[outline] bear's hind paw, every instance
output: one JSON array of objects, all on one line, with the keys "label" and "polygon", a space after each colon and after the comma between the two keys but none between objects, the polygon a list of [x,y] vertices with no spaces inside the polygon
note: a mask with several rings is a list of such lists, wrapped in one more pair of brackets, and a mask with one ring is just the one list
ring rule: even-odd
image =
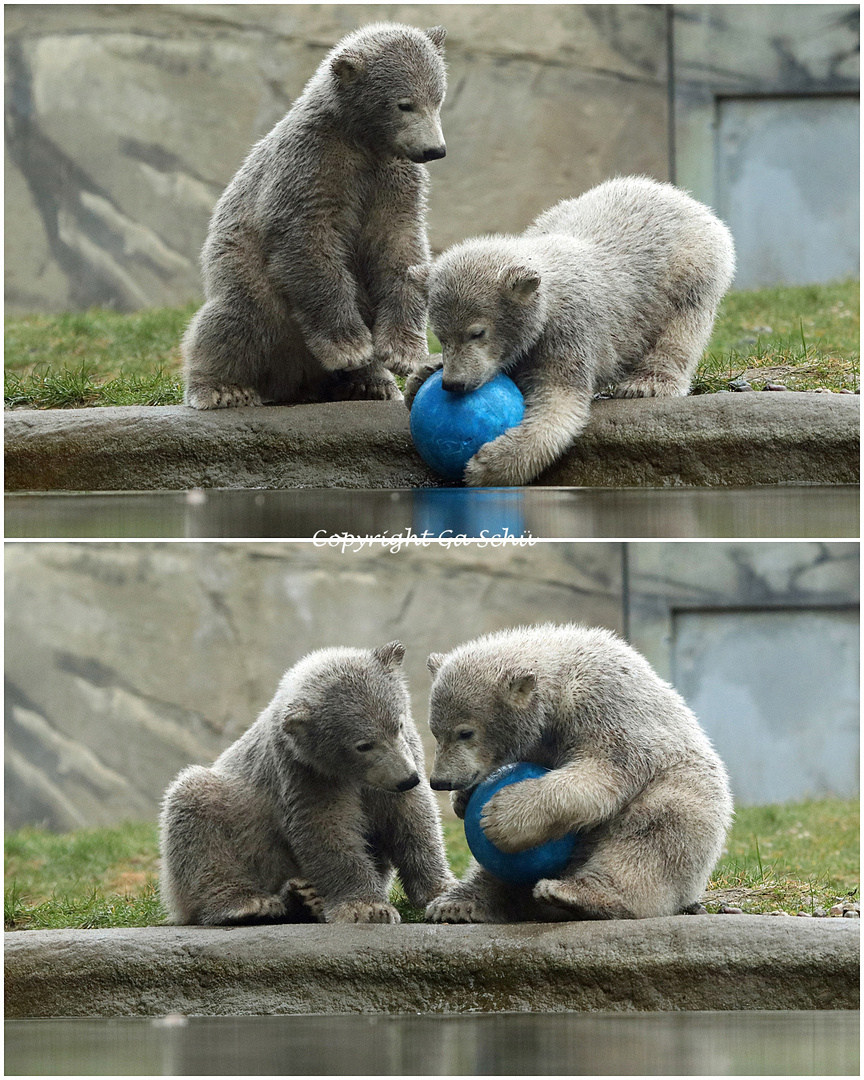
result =
[{"label": "bear's hind paw", "polygon": [[396,924],[401,922],[401,917],[395,907],[385,902],[345,901],[330,909],[326,916],[326,923],[383,923]]},{"label": "bear's hind paw", "polygon": [[270,919],[279,918],[285,915],[285,905],[277,895],[261,895],[259,896],[252,896],[237,902],[224,910],[221,921],[228,922],[241,922],[252,919]]},{"label": "bear's hind paw", "polygon": [[259,394],[254,388],[231,385],[220,385],[207,388],[189,389],[187,393],[186,402],[189,406],[201,410],[224,409],[222,408],[260,406],[262,402]]},{"label": "bear's hind paw", "polygon": [[283,891],[290,898],[295,898],[315,921],[322,922],[326,921],[324,914],[324,900],[312,884],[304,879],[291,879]]},{"label": "bear's hind paw", "polygon": [[478,901],[470,899],[458,900],[448,900],[445,895],[433,901],[426,907],[425,918],[427,922],[440,923],[484,923],[492,921]]}]

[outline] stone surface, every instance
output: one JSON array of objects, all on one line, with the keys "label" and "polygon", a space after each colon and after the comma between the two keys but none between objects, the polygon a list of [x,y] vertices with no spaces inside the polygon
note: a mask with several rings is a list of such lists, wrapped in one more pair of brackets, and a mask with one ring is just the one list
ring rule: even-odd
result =
[{"label": "stone surface", "polygon": [[[5,416],[5,479],[7,490],[124,490],[223,487],[301,488],[306,487],[383,488],[446,486],[421,460],[411,444],[407,411],[400,402],[356,402],[321,405],[222,410],[202,413],[183,406],[139,406],[60,410],[14,410]],[[709,486],[793,483],[857,483],[859,460],[859,398],[839,395],[720,394],[670,399],[594,402],[588,427],[565,456],[536,480],[540,486]]]},{"label": "stone surface", "polygon": [[[7,829],[37,823],[58,831],[156,816],[162,792],[180,769],[192,762],[208,764],[250,724],[269,700],[283,671],[312,649],[336,645],[374,646],[397,638],[407,646],[404,666],[430,766],[434,744],[428,728],[428,653],[448,650],[473,637],[520,624],[579,621],[621,632],[673,683],[682,681],[680,618],[747,626],[756,618],[763,625],[761,663],[741,663],[738,680],[716,678],[710,709],[723,731],[724,710],[734,714],[743,692],[754,702],[789,700],[776,690],[778,670],[793,685],[800,668],[814,684],[805,696],[808,709],[789,703],[788,732],[800,757],[824,758],[836,742],[857,762],[856,726],[846,730],[856,708],[857,653],[839,649],[819,667],[809,655],[824,656],[805,634],[790,634],[798,614],[809,629],[814,611],[822,618],[846,618],[858,605],[859,557],[858,543],[539,543],[533,547],[450,546],[368,546],[354,550],[300,543],[7,543],[5,550],[5,812]],[[687,686],[695,691],[717,675],[711,648],[694,652],[686,668]],[[777,760],[771,742],[753,743],[739,726],[735,733],[750,751],[748,770],[759,766],[769,782]],[[821,717],[812,700],[838,706],[837,715]],[[829,775],[816,795],[838,794]],[[740,788],[737,769],[731,773],[736,798]],[[817,728],[800,727],[803,716]],[[848,688],[838,704],[837,687]]]},{"label": "stone surface", "polygon": [[198,256],[213,205],[253,144],[284,115],[330,47],[356,27],[380,19],[446,27],[450,87],[442,115],[449,156],[431,169],[430,240],[437,250],[478,231],[521,231],[539,211],[616,173],[644,173],[664,178],[667,170],[664,17],[661,9],[640,5],[169,5],[13,5],[6,8],[7,140],[6,310],[62,310],[100,304],[127,310],[199,298]]},{"label": "stone surface", "polygon": [[7,1019],[61,1016],[104,1016],[184,1014],[231,1015],[286,1013],[525,1011],[604,1010],[853,1009],[858,1006],[860,923],[844,919],[806,920],[752,916],[733,918],[684,916],[640,921],[498,926],[285,926],[235,929],[175,928],[27,931],[5,934],[5,1002]]}]

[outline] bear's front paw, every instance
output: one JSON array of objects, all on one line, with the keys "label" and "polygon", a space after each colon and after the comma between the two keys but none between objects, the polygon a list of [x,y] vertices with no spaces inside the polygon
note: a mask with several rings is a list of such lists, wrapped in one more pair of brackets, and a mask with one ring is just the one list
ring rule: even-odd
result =
[{"label": "bear's front paw", "polygon": [[476,787],[476,785],[470,788],[461,789],[450,792],[450,800],[452,809],[458,818],[464,820],[468,802]]},{"label": "bear's front paw", "polygon": [[358,371],[346,372],[337,377],[329,396],[330,400],[338,401],[361,400],[402,400],[402,394],[392,374],[376,362]]},{"label": "bear's front paw", "polygon": [[480,822],[487,838],[501,850],[508,853],[515,853],[543,843],[552,838],[550,831],[542,816],[541,806],[542,780],[526,780],[501,790],[494,795],[485,806]]},{"label": "bear's front paw", "polygon": [[329,923],[384,923],[397,924],[401,922],[401,917],[395,907],[386,902],[346,901],[334,906],[327,911],[325,921]]},{"label": "bear's front paw", "polygon": [[514,446],[507,432],[481,447],[469,461],[465,468],[464,481],[466,485],[474,487],[490,487],[515,486],[525,483],[537,474],[531,471],[530,466],[522,457],[518,447]]},{"label": "bear's front paw", "polygon": [[372,336],[368,329],[364,328],[364,332],[360,332],[348,338],[321,340],[309,342],[310,348],[325,370],[332,372],[341,371],[353,371],[370,365],[374,358]]},{"label": "bear's front paw", "polygon": [[439,355],[427,355],[426,359],[421,361],[407,380],[405,386],[404,396],[406,406],[410,410],[417,393],[425,381],[436,371],[443,367],[443,361]]},{"label": "bear's front paw", "polygon": [[428,344],[424,335],[419,336],[413,331],[397,327],[377,329],[372,333],[376,360],[393,373],[404,376],[410,376],[417,367],[425,362],[428,356]]},{"label": "bear's front paw", "polygon": [[430,902],[426,909],[425,916],[426,921],[436,923],[483,923],[492,921],[483,905],[475,898],[451,899],[446,894]]},{"label": "bear's front paw", "polygon": [[186,403],[190,406],[200,410],[223,409],[223,408],[261,406],[262,402],[259,393],[253,388],[234,385],[219,385],[214,387],[198,388],[189,388],[186,397]]}]

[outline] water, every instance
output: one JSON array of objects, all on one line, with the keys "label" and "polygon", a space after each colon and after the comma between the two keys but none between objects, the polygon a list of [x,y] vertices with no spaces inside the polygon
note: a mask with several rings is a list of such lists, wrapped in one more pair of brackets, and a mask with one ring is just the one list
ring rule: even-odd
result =
[{"label": "water", "polygon": [[174,1021],[139,1018],[6,1021],[5,1027],[5,1070],[7,1075],[722,1075],[859,1075],[859,1013],[850,1011],[731,1011],[660,1013],[509,1013],[458,1015],[345,1015],[178,1018]]},{"label": "water", "polygon": [[431,537],[532,536],[542,538],[760,538],[859,537],[859,489],[854,485],[738,488],[614,489],[572,488],[352,490],[343,489],[217,490],[183,492],[63,493],[10,494],[5,497],[5,529],[7,538],[98,537],[123,538],[308,538],[348,533],[355,536],[424,535]]}]

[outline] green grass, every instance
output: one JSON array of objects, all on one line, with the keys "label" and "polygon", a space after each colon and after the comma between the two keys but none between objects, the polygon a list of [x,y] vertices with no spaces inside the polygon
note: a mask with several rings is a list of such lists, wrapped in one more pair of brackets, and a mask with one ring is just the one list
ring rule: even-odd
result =
[{"label": "green grass", "polygon": [[860,370],[860,285],[856,280],[828,285],[774,288],[728,294],[721,306],[711,340],[694,378],[693,393],[708,393],[727,389],[729,381],[745,373],[755,389],[762,390],[766,382],[781,383],[796,391],[825,387],[837,391],[844,389],[858,391]]},{"label": "green grass", "polygon": [[99,308],[79,313],[9,317],[5,320],[5,407],[64,408],[98,405],[169,404],[182,402],[179,342],[196,305],[175,308],[149,309],[127,315]]},{"label": "green grass", "polygon": [[57,834],[31,827],[5,834],[4,922],[7,929],[41,929],[155,925],[165,918],[157,896],[158,831],[154,822],[133,822],[114,828],[83,829],[67,834]]},{"label": "green grass", "polygon": [[[113,828],[86,829],[60,835],[30,827],[5,835],[5,926],[7,930],[158,925],[165,917],[157,899],[158,839],[156,824],[137,822]],[[859,806],[857,800],[829,800],[739,809],[727,849],[711,880],[706,905],[711,912],[723,901],[753,913],[826,909],[839,900],[859,896]],[[460,822],[445,823],[445,840],[452,869],[460,877],[470,861]],[[393,898],[405,921],[422,921],[422,912],[410,905],[398,884]]]},{"label": "green grass", "polygon": [[[181,307],[146,310],[131,314],[96,309],[81,313],[9,317],[5,321],[5,407],[64,408],[98,405],[179,403],[182,399],[179,341],[196,304]],[[723,302],[709,347],[697,371],[693,393],[708,393],[726,389],[729,380],[749,371],[752,385],[760,390],[766,381],[780,381],[792,389],[859,389],[859,282],[845,282],[822,286],[790,287],[730,293]],[[440,345],[430,332],[430,351],[440,352]]]}]

